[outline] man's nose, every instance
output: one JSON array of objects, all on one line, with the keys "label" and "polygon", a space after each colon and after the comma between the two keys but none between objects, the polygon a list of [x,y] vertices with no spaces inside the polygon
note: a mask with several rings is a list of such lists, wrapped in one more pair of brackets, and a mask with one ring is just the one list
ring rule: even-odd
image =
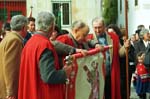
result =
[{"label": "man's nose", "polygon": [[100,32],[99,31],[98,27],[96,30],[96,33]]}]

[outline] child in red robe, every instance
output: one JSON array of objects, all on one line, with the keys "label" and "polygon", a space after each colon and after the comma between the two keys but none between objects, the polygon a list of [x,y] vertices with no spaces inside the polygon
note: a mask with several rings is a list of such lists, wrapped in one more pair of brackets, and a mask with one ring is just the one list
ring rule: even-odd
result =
[{"label": "child in red robe", "polygon": [[145,67],[144,63],[145,53],[143,52],[139,52],[137,56],[138,64],[137,64],[134,78],[136,83],[135,88],[136,88],[136,92],[140,98],[141,99],[146,99],[146,93],[149,92],[150,92],[150,74],[149,70]]}]

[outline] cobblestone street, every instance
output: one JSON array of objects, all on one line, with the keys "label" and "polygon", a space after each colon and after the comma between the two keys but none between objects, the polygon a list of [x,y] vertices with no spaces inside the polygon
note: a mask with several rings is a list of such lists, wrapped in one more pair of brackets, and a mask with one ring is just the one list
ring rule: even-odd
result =
[{"label": "cobblestone street", "polygon": [[131,85],[131,92],[130,99],[139,99],[135,91],[135,89],[133,85]]}]

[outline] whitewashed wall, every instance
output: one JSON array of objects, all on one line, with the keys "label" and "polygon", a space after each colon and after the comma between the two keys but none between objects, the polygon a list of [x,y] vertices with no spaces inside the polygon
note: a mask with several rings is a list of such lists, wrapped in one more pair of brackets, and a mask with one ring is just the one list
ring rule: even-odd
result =
[{"label": "whitewashed wall", "polygon": [[92,22],[92,19],[96,17],[101,16],[101,0],[73,0],[72,4],[73,8],[72,11],[73,9],[72,14],[72,21],[79,20],[79,19],[83,20],[88,23],[91,29],[91,33],[92,31],[92,24],[91,26]]},{"label": "whitewashed wall", "polygon": [[27,15],[29,16],[30,15],[30,11],[31,11],[30,7],[33,6],[32,13],[33,17],[35,17],[36,18],[38,13],[41,11],[52,11],[51,5],[51,1],[49,0],[27,0]]},{"label": "whitewashed wall", "polygon": [[[137,28],[137,26],[141,24],[145,25],[146,28],[148,28],[150,24],[150,0],[138,0],[139,2],[138,1],[138,6],[135,6],[134,3],[135,0],[128,0],[129,4],[128,2],[129,6],[128,19],[128,21],[129,35],[133,34]],[[123,2],[122,1],[123,10],[122,8],[122,13],[119,12],[120,11],[120,5],[118,5],[118,11],[119,13],[118,18],[118,23],[119,27],[120,25],[124,27],[125,25],[124,10],[125,6],[124,8],[124,0],[122,0]],[[121,1],[119,0],[118,0],[118,4],[121,4],[119,2]]]}]

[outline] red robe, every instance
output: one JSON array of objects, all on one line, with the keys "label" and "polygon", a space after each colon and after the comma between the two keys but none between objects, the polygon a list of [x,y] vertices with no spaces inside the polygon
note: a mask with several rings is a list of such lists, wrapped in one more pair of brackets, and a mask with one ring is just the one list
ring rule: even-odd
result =
[{"label": "red robe", "polygon": [[58,71],[59,67],[58,60],[58,57],[55,51],[53,46],[49,40],[45,37],[38,34],[36,35],[34,35],[27,43],[24,49],[23,50],[21,60],[20,70],[19,85],[18,99],[64,99],[63,86],[65,84],[48,84],[43,82],[40,76],[39,67],[39,60],[41,55],[43,51],[47,48],[52,51],[55,59],[55,67]]},{"label": "red robe", "polygon": [[[66,93],[66,96],[64,97],[68,97],[65,99],[75,99],[75,82],[76,74],[74,78],[69,78],[70,80],[69,86],[68,84],[65,89]],[[67,34],[64,35],[62,35],[57,38],[57,40],[65,44],[69,45],[73,47],[78,47],[76,46],[75,45],[72,38]],[[77,72],[77,67],[74,67],[73,70],[75,71],[75,75]],[[65,57],[64,55],[63,58]]]},{"label": "red robe", "polygon": [[62,35],[57,38],[57,40],[65,44],[69,45],[73,47],[76,47],[71,37],[67,34],[63,35]]},{"label": "red robe", "polygon": [[113,41],[113,57],[112,55],[113,59],[112,57],[111,72],[111,99],[121,99],[121,95],[120,84],[120,70],[119,55],[119,40],[118,36],[114,33],[109,33],[110,36]]}]

